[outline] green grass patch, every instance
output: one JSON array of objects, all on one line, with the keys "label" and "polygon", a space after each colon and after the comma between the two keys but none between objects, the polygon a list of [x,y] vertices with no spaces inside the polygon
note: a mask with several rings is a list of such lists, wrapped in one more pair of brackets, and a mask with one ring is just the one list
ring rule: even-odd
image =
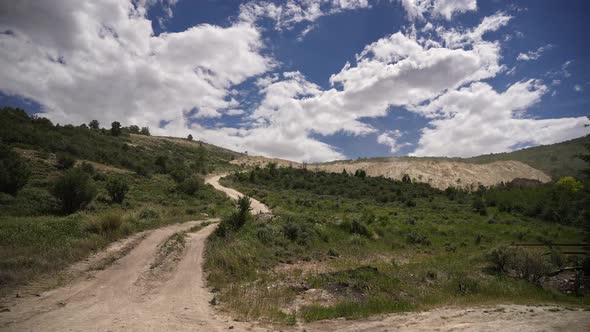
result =
[{"label": "green grass patch", "polygon": [[356,319],[366,317],[377,314],[409,311],[413,309],[411,305],[395,301],[395,300],[379,298],[373,298],[360,302],[345,302],[330,306],[313,305],[302,308],[301,317],[308,322],[319,320],[337,318],[342,317],[352,319]]}]

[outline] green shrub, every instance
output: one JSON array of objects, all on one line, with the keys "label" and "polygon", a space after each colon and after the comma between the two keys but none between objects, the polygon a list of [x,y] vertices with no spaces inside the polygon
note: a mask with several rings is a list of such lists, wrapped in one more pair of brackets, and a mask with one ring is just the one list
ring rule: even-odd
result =
[{"label": "green shrub", "polygon": [[357,220],[353,220],[351,224],[350,231],[352,234],[356,234],[368,237],[372,235],[368,227],[362,222]]},{"label": "green shrub", "polygon": [[157,210],[150,207],[145,207],[147,208],[144,208],[140,211],[138,216],[140,220],[145,221],[153,221],[158,220],[160,219],[160,215],[158,211]]},{"label": "green shrub", "polygon": [[250,198],[246,196],[243,196],[238,199],[236,206],[236,210],[222,220],[215,232],[216,235],[220,237],[224,237],[232,230],[238,230],[242,228],[248,221],[252,219],[252,216],[250,212],[251,208],[250,206],[251,202]]},{"label": "green shrub", "polygon": [[415,232],[411,232],[406,235],[406,240],[408,243],[415,244],[419,244],[428,246],[431,245],[431,241],[424,235]]},{"label": "green shrub", "polygon": [[123,220],[120,214],[108,214],[100,218],[101,231],[108,234],[113,233],[119,229],[123,223]]},{"label": "green shrub", "polygon": [[170,175],[177,183],[181,183],[186,179],[187,179],[189,175],[188,170],[184,167],[178,166],[180,167],[176,167],[170,171]]},{"label": "green shrub", "polygon": [[456,291],[460,295],[472,295],[480,293],[481,287],[478,281],[474,279],[464,276],[455,277]]},{"label": "green shrub", "polygon": [[56,156],[56,165],[58,169],[65,170],[72,168],[75,164],[76,163],[76,159],[71,155],[67,153],[58,153]]},{"label": "green shrub", "polygon": [[528,249],[517,247],[499,247],[492,250],[487,256],[488,261],[492,263],[492,268],[497,271],[506,273],[515,277],[527,280],[534,283],[539,283],[541,278],[554,269],[558,267],[559,261],[553,262],[551,255],[543,255],[544,250]]},{"label": "green shrub", "polygon": [[81,170],[82,170],[85,172],[90,175],[94,175],[96,172],[96,171],[95,167],[91,164],[87,162],[82,162],[82,164],[80,166]]},{"label": "green shrub", "polygon": [[264,244],[268,244],[272,242],[273,238],[273,229],[266,224],[262,224],[257,226],[256,235],[257,239],[262,243]]},{"label": "green shrub", "polygon": [[0,192],[7,193],[13,195],[17,193],[27,182],[30,176],[31,172],[25,160],[17,153],[5,146],[0,145]]},{"label": "green shrub", "polygon": [[13,209],[15,210],[15,214],[20,215],[40,215],[53,213],[59,210],[59,201],[45,189],[41,188],[27,186],[19,192],[14,201]]},{"label": "green shrub", "polygon": [[123,224],[123,219],[120,214],[110,213],[93,219],[88,222],[84,227],[84,230],[87,232],[97,234],[112,234],[119,230]]},{"label": "green shrub", "polygon": [[188,195],[193,195],[197,192],[198,192],[201,186],[201,181],[197,178],[193,176],[190,177],[185,179],[177,186],[177,190]]},{"label": "green shrub", "polygon": [[111,177],[108,181],[106,185],[107,191],[113,202],[119,203],[119,204],[123,202],[128,191],[129,187],[126,180],[123,177],[117,176],[115,177]]},{"label": "green shrub", "polygon": [[62,205],[62,212],[69,214],[83,208],[95,198],[96,194],[96,189],[94,183],[87,174],[78,168],[74,168],[65,172],[65,174],[55,182],[52,191],[55,197],[61,201]]}]

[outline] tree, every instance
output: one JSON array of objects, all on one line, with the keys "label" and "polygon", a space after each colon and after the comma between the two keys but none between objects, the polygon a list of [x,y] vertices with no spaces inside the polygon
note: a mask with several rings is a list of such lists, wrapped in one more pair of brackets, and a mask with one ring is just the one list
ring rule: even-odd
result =
[{"label": "tree", "polygon": [[29,168],[24,159],[19,154],[8,147],[0,144],[0,192],[2,192],[14,195],[26,184],[31,173]]},{"label": "tree", "polygon": [[150,136],[150,134],[149,127],[142,127],[140,131],[140,133],[141,135]]},{"label": "tree", "polygon": [[128,129],[130,133],[137,134],[140,132],[140,128],[136,125],[130,125]]},{"label": "tree", "polygon": [[363,179],[366,177],[366,173],[365,170],[359,169],[360,170],[356,170],[354,176]]},{"label": "tree", "polygon": [[96,194],[96,189],[94,184],[89,175],[79,168],[74,168],[69,170],[60,178],[54,183],[52,192],[56,198],[60,200],[62,204],[62,209],[64,213],[69,214],[83,208],[95,198]]},{"label": "tree", "polygon": [[114,121],[113,123],[112,121],[110,132],[112,136],[119,136],[121,133],[121,125],[118,121]]},{"label": "tree", "polygon": [[93,120],[91,121],[90,121],[88,125],[89,127],[89,128],[97,130],[100,128],[99,122],[97,120]]},{"label": "tree", "polygon": [[193,139],[193,137],[190,133],[187,137],[187,140],[192,141]]},{"label": "tree", "polygon": [[573,194],[583,189],[583,185],[582,183],[571,176],[567,176],[560,178],[560,179],[556,184],[556,185],[559,190],[564,192],[569,195]]},{"label": "tree", "polygon": [[107,181],[106,187],[107,191],[113,202],[119,203],[119,204],[123,202],[127,193],[129,189],[127,182],[124,178],[120,177],[112,177]]}]

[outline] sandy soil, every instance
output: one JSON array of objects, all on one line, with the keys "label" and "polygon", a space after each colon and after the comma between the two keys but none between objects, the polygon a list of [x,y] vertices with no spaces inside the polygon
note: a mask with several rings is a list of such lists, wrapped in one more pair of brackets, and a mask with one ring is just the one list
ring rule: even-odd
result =
[{"label": "sandy soil", "polygon": [[443,308],[425,312],[397,314],[375,317],[369,319],[356,321],[338,320],[320,321],[304,326],[307,331],[407,331],[484,331],[497,332],[502,331],[527,332],[550,331],[590,331],[590,312],[578,310],[571,310],[550,306],[499,305],[492,307],[468,308]]},{"label": "sandy soil", "polygon": [[[233,189],[222,186],[219,182],[220,179],[228,174],[222,174],[220,175],[216,175],[208,176],[205,180],[205,184],[211,184],[215,189],[223,192],[229,197],[234,200],[236,200],[243,195],[243,194]],[[262,203],[252,198],[251,199],[252,214],[266,213],[270,213],[270,209]]]}]

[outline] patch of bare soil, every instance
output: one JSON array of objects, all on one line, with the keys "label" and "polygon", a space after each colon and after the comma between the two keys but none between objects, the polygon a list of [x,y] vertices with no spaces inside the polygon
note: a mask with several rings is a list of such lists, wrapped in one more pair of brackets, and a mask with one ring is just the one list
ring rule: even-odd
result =
[{"label": "patch of bare soil", "polygon": [[494,332],[503,331],[526,332],[549,331],[590,331],[590,312],[578,310],[549,306],[502,305],[491,307],[461,308],[445,308],[416,313],[407,313],[378,316],[363,320],[351,321],[342,319],[321,321],[304,325],[306,331],[353,331],[357,332],[368,331],[487,331]]}]

